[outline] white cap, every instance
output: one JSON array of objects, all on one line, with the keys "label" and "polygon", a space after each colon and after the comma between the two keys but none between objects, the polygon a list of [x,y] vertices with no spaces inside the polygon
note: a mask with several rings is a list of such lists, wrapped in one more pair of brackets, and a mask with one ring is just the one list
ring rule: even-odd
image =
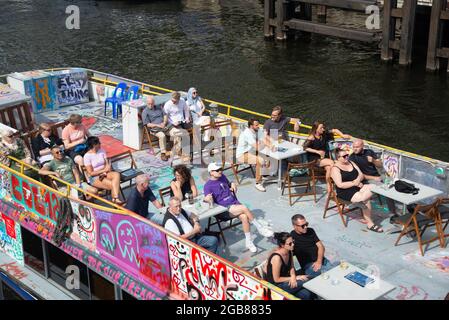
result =
[{"label": "white cap", "polygon": [[208,166],[208,172],[210,173],[211,171],[215,171],[223,167],[221,166],[220,166],[215,163],[210,163]]}]

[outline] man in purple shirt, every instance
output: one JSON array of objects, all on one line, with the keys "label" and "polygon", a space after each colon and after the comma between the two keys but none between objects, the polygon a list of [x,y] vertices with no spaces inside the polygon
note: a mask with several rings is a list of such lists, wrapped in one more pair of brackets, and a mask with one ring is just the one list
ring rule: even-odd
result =
[{"label": "man in purple shirt", "polygon": [[222,172],[223,168],[215,163],[208,164],[208,171],[210,175],[210,180],[208,180],[204,186],[205,201],[214,202],[229,209],[228,211],[218,216],[223,219],[226,219],[232,217],[237,217],[242,222],[243,230],[245,234],[246,242],[246,247],[253,253],[257,252],[257,249],[252,240],[250,230],[250,224],[253,224],[261,235],[265,237],[269,237],[273,236],[273,232],[260,224],[254,217],[250,210],[239,202],[235,195],[237,189],[235,184],[230,182]]}]

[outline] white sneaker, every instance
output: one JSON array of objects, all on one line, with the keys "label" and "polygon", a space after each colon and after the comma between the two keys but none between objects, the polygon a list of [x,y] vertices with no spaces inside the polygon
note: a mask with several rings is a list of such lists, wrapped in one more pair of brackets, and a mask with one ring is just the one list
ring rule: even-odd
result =
[{"label": "white sneaker", "polygon": [[255,253],[257,252],[257,248],[252,241],[246,241],[246,248],[249,249],[250,252]]},{"label": "white sneaker", "polygon": [[259,234],[263,236],[268,238],[273,236],[274,234],[275,233],[271,230],[265,227],[262,227],[258,229]]},{"label": "white sneaker", "polygon": [[263,183],[256,183],[255,185],[256,189],[257,189],[262,192],[265,192],[266,190],[266,188],[261,184]]}]

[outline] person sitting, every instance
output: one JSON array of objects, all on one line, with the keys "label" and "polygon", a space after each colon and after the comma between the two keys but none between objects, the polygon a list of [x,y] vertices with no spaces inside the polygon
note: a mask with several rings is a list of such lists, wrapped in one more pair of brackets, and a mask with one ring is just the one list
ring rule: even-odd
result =
[{"label": "person sitting", "polygon": [[309,225],[304,216],[300,214],[295,214],[291,219],[293,229],[290,233],[294,242],[294,248],[293,252],[303,271],[311,279],[329,270],[333,267],[329,260],[324,257],[325,248],[313,229],[308,227]]},{"label": "person sitting", "polygon": [[[204,126],[210,124],[211,120],[210,116],[206,115],[205,105],[198,93],[196,89],[192,87],[188,90],[186,103],[191,112],[192,120],[194,125],[199,127]],[[210,141],[211,130],[209,129],[204,132],[204,141]]]},{"label": "person sitting", "polygon": [[382,160],[377,157],[373,150],[368,149],[364,149],[364,141],[360,139],[355,139],[353,142],[353,153],[350,155],[349,160],[355,163],[359,167],[365,178],[367,180],[381,181],[381,178],[377,168],[383,167]]},{"label": "person sitting", "polygon": [[170,194],[172,197],[174,196],[178,198],[182,201],[186,199],[186,194],[192,194],[193,198],[198,197],[198,190],[196,186],[195,182],[191,174],[191,170],[184,165],[179,165],[174,167],[173,171],[175,178],[171,181],[170,188],[171,186]]},{"label": "person sitting", "polygon": [[141,174],[136,177],[135,183],[136,181],[135,187],[132,188],[128,196],[125,208],[145,218],[150,218],[148,210],[150,201],[157,209],[163,208],[162,204],[157,199],[149,186],[149,176],[145,174]]},{"label": "person sitting", "polygon": [[266,269],[267,269],[266,275],[267,281],[275,285],[298,298],[308,300],[312,299],[314,295],[308,290],[303,287],[303,283],[308,280],[308,275],[296,275],[296,272],[294,268],[293,257],[292,253],[294,246],[294,241],[292,236],[286,232],[280,232],[278,233],[274,233],[274,239],[276,240],[278,247],[270,255],[267,261]]},{"label": "person sitting", "polygon": [[52,134],[50,124],[46,123],[41,123],[39,126],[39,133],[36,137],[32,139],[31,143],[33,152],[36,159],[41,165],[53,159],[51,150],[53,146],[63,146],[63,141],[58,137]]},{"label": "person sitting", "polygon": [[[39,170],[39,175],[52,175],[70,184],[73,184],[86,191],[95,195],[98,191],[95,187],[90,186],[86,183],[81,181],[80,174],[72,159],[66,156],[59,146],[55,145],[51,148],[52,160],[44,163],[43,168]],[[65,192],[65,185],[57,181],[56,182],[60,191]],[[75,196],[78,196],[77,191]]]},{"label": "person sitting", "polygon": [[198,217],[194,214],[186,211],[182,209],[181,200],[176,197],[170,197],[169,204],[163,223],[164,228],[170,231],[184,239],[187,239],[208,250],[216,254],[218,253],[218,237],[201,234],[201,228]]},{"label": "person sitting", "polygon": [[331,170],[331,176],[336,186],[337,197],[350,202],[355,203],[361,202],[365,205],[363,209],[363,216],[367,223],[367,228],[372,231],[377,232],[383,232],[382,228],[371,221],[371,205],[370,200],[372,196],[371,189],[372,185],[362,183],[364,176],[356,164],[350,161],[349,160],[349,153],[348,151],[337,148],[335,152],[337,160]]},{"label": "person sitting", "polygon": [[259,140],[259,121],[255,119],[248,119],[248,126],[242,133],[239,137],[238,143],[236,151],[236,157],[238,162],[247,164],[256,165],[256,175],[255,188],[260,191],[265,192],[266,190],[263,185],[263,181],[261,171],[262,166],[266,165],[267,161],[259,155],[256,155],[258,151],[262,148],[262,143],[260,138]]},{"label": "person sitting", "polygon": [[208,171],[210,175],[210,180],[208,180],[204,186],[205,201],[210,203],[214,202],[221,206],[228,208],[228,211],[220,215],[221,218],[226,219],[233,217],[237,217],[242,223],[246,241],[246,247],[253,253],[257,252],[257,249],[252,240],[250,230],[250,224],[253,224],[261,235],[265,237],[271,237],[273,232],[260,224],[254,217],[251,211],[244,205],[239,202],[235,195],[237,188],[235,184],[230,182],[222,172],[223,168],[215,163],[210,163],[208,166]]},{"label": "person sitting", "polygon": [[106,152],[101,147],[100,141],[98,137],[92,136],[87,139],[87,151],[84,156],[84,163],[89,179],[89,184],[99,189],[111,190],[112,202],[120,205],[124,203],[119,200],[120,184],[120,173],[113,171],[111,163],[107,158]]},{"label": "person sitting", "polygon": [[[21,172],[21,164],[9,158],[8,156],[12,157],[23,162],[28,165],[33,166],[37,164],[35,160],[33,160],[30,151],[23,140],[17,137],[17,134],[10,129],[0,130],[0,163],[16,171]],[[38,172],[27,166],[24,166],[24,171],[23,173],[31,178],[38,180],[39,178]]]},{"label": "person sitting", "polygon": [[[319,121],[315,121],[312,126],[311,130],[308,136],[303,145],[303,149],[307,152],[307,157],[309,162],[317,160],[317,165],[320,167],[324,167],[326,172],[326,182],[330,175],[330,170],[334,163],[329,154],[328,142],[334,139],[334,135],[340,135],[345,139],[349,139],[352,137],[350,135],[344,134],[338,129],[326,130],[324,123]],[[330,190],[328,185],[328,187],[328,193]]]},{"label": "person sitting", "polygon": [[147,107],[142,111],[142,117],[143,125],[147,127],[150,132],[156,136],[159,140],[159,145],[161,152],[161,160],[166,161],[168,160],[167,152],[166,147],[166,137],[169,133],[171,126],[168,122],[167,114],[166,116],[161,106],[156,106],[154,100],[154,96],[148,96],[146,99],[146,103]]},{"label": "person sitting", "polygon": [[173,137],[174,143],[173,150],[179,155],[181,154],[182,144],[182,137],[188,136],[186,129],[190,129],[192,127],[191,123],[190,112],[185,101],[182,99],[180,99],[180,92],[172,92],[172,98],[164,104],[164,108],[163,109],[168,118],[168,122],[172,125],[172,127],[169,132],[170,136]]},{"label": "person sitting", "polygon": [[88,130],[82,123],[82,117],[77,114],[71,114],[69,118],[69,124],[63,129],[62,134],[62,141],[63,139],[66,154],[77,164],[81,167],[83,164],[83,157],[87,150],[87,146],[86,141],[90,134]]}]

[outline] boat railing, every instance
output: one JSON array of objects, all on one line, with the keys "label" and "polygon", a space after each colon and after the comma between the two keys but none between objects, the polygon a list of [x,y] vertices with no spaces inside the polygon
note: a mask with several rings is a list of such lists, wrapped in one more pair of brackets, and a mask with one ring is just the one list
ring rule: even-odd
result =
[{"label": "boat railing", "polygon": [[[39,236],[54,244],[50,236],[54,230],[60,214],[58,204],[61,199],[66,199],[71,205],[74,215],[78,219],[89,217],[91,225],[96,226],[87,235],[76,228],[77,222],[73,222],[73,230],[69,240],[62,243],[60,248],[78,259],[69,246],[72,241],[80,248],[96,257],[100,257],[121,271],[123,277],[132,277],[133,281],[153,290],[162,298],[168,295],[175,298],[186,299],[193,299],[197,298],[222,300],[243,297],[250,299],[297,299],[289,294],[265,281],[258,278],[247,271],[187,240],[181,238],[158,225],[130,211],[93,194],[88,194],[98,200],[100,204],[91,203],[71,196],[70,192],[61,192],[42,183],[24,174],[26,170],[38,170],[32,166],[8,155],[10,161],[14,162],[19,171],[0,163],[0,203],[5,202],[12,203],[16,209],[11,212],[2,212]],[[202,275],[195,274],[201,281],[192,284],[185,272],[194,269]],[[155,296],[143,297],[129,289],[127,281],[120,281],[120,287],[138,298],[151,298]],[[56,177],[51,178],[70,189],[74,189],[80,192],[86,192]],[[106,271],[102,275],[117,284],[117,280]],[[123,236],[119,231],[125,226],[127,231]],[[43,234],[42,229],[49,226],[53,226]]]}]

